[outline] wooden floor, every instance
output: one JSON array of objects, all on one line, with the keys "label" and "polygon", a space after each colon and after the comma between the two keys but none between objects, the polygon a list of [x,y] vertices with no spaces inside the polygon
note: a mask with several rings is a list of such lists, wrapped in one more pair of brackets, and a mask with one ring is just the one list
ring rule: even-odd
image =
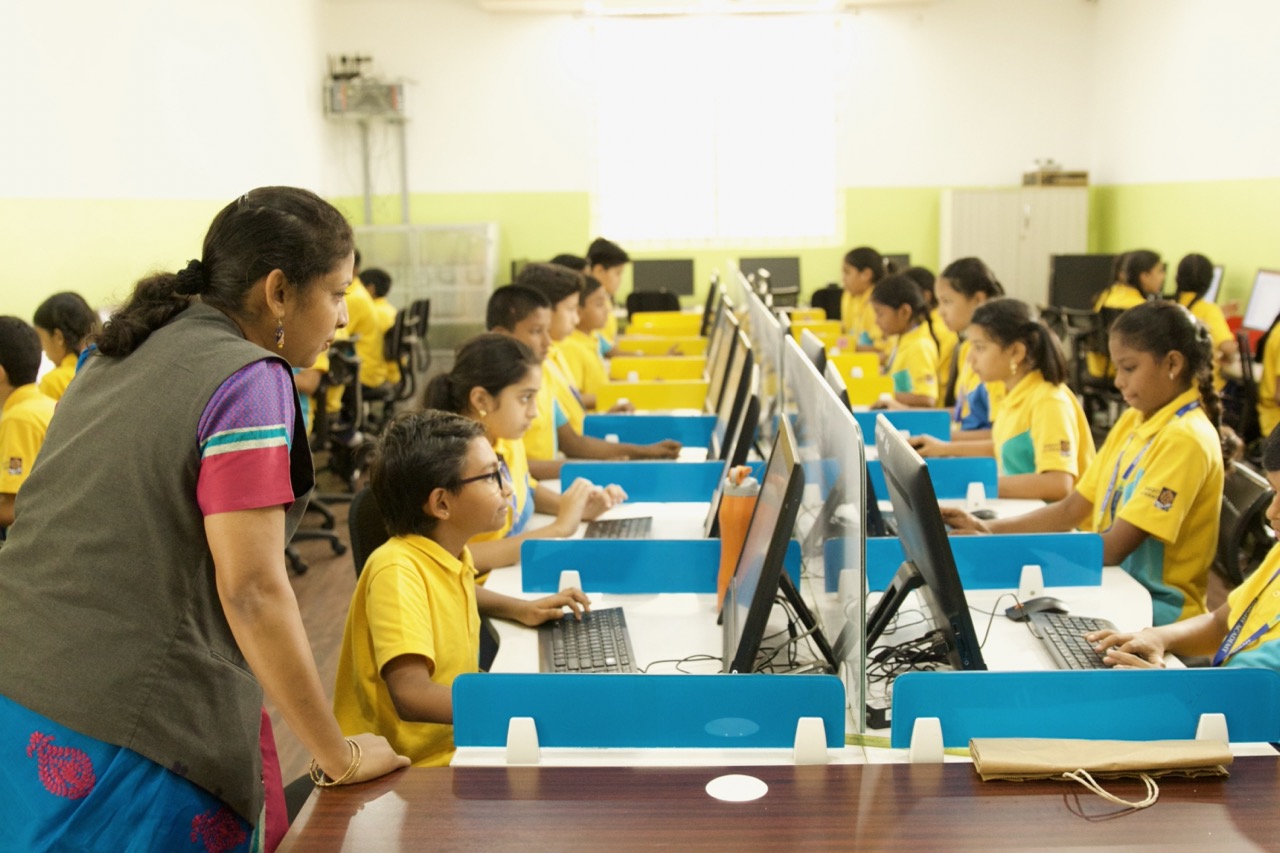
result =
[{"label": "wooden floor", "polygon": [[[292,576],[292,583],[323,684],[331,700],[343,630],[350,599],[355,587],[355,577],[347,527],[347,502],[334,502],[329,504],[337,519],[336,530],[349,551],[336,557],[327,543],[319,541],[297,542],[297,550],[310,566],[305,574]],[[283,721],[277,709],[268,700],[267,707],[271,715],[285,784],[305,773],[311,757]],[[1219,575],[1211,571],[1208,597],[1211,610],[1225,601],[1227,590]],[[305,523],[309,526],[316,524],[317,516],[310,512]],[[331,487],[321,474],[321,489]]]}]

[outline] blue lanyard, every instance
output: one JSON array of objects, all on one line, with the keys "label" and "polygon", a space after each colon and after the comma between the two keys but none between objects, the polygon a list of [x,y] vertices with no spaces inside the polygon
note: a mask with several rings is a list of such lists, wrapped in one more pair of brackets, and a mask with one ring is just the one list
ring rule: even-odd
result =
[{"label": "blue lanyard", "polygon": [[1280,567],[1275,572],[1246,608],[1224,640],[1218,651],[1213,658],[1212,665],[1216,667],[1221,665],[1230,657],[1251,645],[1274,626],[1280,619],[1280,613],[1267,621],[1240,645],[1233,649],[1234,645],[1251,613],[1263,595],[1280,575]]},{"label": "blue lanyard", "polygon": [[[1121,477],[1120,467],[1124,454],[1137,432],[1131,434],[1124,447],[1118,455],[1103,501],[1103,505],[1108,513],[1108,521],[1106,526],[1100,533],[1107,533],[1114,524],[1123,490],[1117,491],[1117,477],[1122,487],[1127,482],[1141,459],[1154,440],[1155,435],[1148,439],[1132,460]],[[1199,407],[1200,400],[1193,400],[1178,409],[1173,417],[1178,418]]]}]

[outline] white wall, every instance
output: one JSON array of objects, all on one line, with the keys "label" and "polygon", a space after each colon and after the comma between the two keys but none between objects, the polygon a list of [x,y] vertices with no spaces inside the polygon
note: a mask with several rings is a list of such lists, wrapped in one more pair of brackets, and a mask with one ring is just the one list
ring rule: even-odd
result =
[{"label": "white wall", "polygon": [[320,83],[325,64],[317,42],[316,0],[174,0],[166,3],[153,0],[74,1],[0,4],[0,26],[5,48],[5,130],[0,139],[0,198],[228,198],[264,182],[318,186],[324,153],[315,141],[321,132]]},{"label": "white wall", "polygon": [[1096,36],[1097,84],[1093,92],[1095,183],[1135,183],[1280,177],[1280,4],[1272,0],[1099,0]]}]

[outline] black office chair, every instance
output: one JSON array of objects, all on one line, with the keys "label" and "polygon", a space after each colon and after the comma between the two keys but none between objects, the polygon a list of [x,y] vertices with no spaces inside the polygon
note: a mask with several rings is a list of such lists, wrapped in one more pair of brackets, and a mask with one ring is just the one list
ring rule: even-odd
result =
[{"label": "black office chair", "polygon": [[1246,459],[1260,466],[1262,434],[1257,412],[1258,390],[1254,375],[1254,359],[1248,345],[1248,333],[1237,330],[1236,337],[1240,355],[1240,377],[1228,378],[1221,394],[1222,422],[1234,431],[1244,444]]},{"label": "black office chair", "polygon": [[302,541],[311,541],[320,540],[328,542],[334,555],[343,555],[348,547],[333,530],[336,520],[332,511],[314,493],[307,507],[307,512],[318,513],[322,517],[321,528],[298,527],[285,548],[286,557],[293,572],[298,575],[305,574],[310,568],[296,548],[294,543]]},{"label": "black office chair", "polygon": [[809,299],[811,307],[823,310],[828,320],[842,320],[842,303],[843,289],[839,284],[829,283],[823,288],[814,292]]},{"label": "black office chair", "polygon": [[1226,476],[1221,507],[1219,540],[1213,566],[1230,586],[1238,586],[1259,566],[1277,540],[1264,514],[1275,494],[1267,480],[1245,464],[1236,464]]},{"label": "black office chair", "polygon": [[[330,368],[322,379],[316,395],[317,405],[314,446],[321,450],[328,450],[328,460],[325,469],[336,475],[345,484],[348,493],[353,493],[360,477],[371,445],[361,431],[364,414],[363,387],[359,380],[359,358],[355,355],[353,342],[349,340],[335,342],[329,351]],[[343,387],[342,405],[336,413],[328,412],[325,405],[328,390],[334,387]],[[326,501],[349,499],[349,494],[326,493],[319,496]]]},{"label": "black office chair", "polygon": [[626,308],[629,320],[636,312],[658,312],[679,311],[681,306],[677,295],[665,289],[654,291],[633,291],[627,295]]},{"label": "black office chair", "polygon": [[[1113,365],[1110,358],[1109,343],[1110,328],[1125,310],[1117,308],[1102,308],[1095,312],[1091,312],[1090,330],[1080,337],[1081,352],[1075,367],[1081,403],[1094,434],[1095,442],[1100,445],[1113,425],[1124,405],[1123,397],[1116,388],[1112,377]],[[1089,354],[1102,356],[1106,366],[1103,377],[1095,376],[1088,371],[1086,361]]]}]

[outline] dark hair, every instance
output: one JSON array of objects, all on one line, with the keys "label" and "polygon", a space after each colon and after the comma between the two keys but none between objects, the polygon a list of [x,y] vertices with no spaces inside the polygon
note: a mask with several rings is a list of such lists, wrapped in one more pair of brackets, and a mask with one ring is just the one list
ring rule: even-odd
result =
[{"label": "dark hair", "polygon": [[922,266],[912,266],[900,272],[915,281],[925,295],[931,309],[937,307],[937,301],[934,293],[936,277],[932,271]]},{"label": "dark hair", "polygon": [[539,291],[547,298],[553,307],[569,297],[580,294],[583,288],[583,274],[559,265],[536,263],[529,263],[516,278],[515,284],[529,287]]},{"label": "dark hair", "polygon": [[1153,251],[1143,249],[1130,252],[1125,255],[1124,264],[1123,281],[1130,286],[1141,291],[1140,276],[1151,271],[1161,264],[1161,258],[1159,254]]},{"label": "dark hair", "polygon": [[1029,306],[1017,299],[1005,297],[990,300],[976,307],[970,324],[981,326],[986,334],[1005,348],[1016,342],[1022,342],[1026,348],[1031,365],[1036,369],[1040,370],[1046,380],[1058,386],[1067,381],[1067,365],[1060,341],[1050,329],[1033,316]]},{"label": "dark hair", "polygon": [[1280,472],[1280,429],[1274,429],[1264,441],[1262,451],[1262,466],[1265,472]]},{"label": "dark hair", "polygon": [[886,277],[874,286],[871,295],[871,301],[896,310],[907,304],[911,309],[911,318],[925,324],[936,344],[937,337],[932,328],[928,303],[918,284],[910,277],[904,274],[897,274]]},{"label": "dark hair", "polygon": [[40,339],[34,328],[18,317],[8,316],[0,316],[0,365],[5,371],[9,385],[15,387],[32,384],[36,380],[41,363],[42,349]]},{"label": "dark hair", "polygon": [[502,390],[522,380],[531,369],[538,369],[540,365],[534,353],[523,343],[510,336],[496,333],[485,333],[466,341],[456,350],[454,365],[449,372],[436,375],[428,383],[423,396],[423,407],[465,415],[469,407],[471,390],[477,387],[483,388],[492,396],[497,397]]},{"label": "dark hair", "polygon": [[491,331],[498,328],[513,332],[517,324],[540,308],[551,310],[553,306],[546,296],[539,290],[519,284],[510,284],[495,289],[488,300],[486,312],[486,329]]},{"label": "dark hair", "polygon": [[96,343],[102,355],[122,357],[131,354],[154,332],[186,309],[194,297],[232,317],[244,316],[246,295],[259,280],[278,268],[293,286],[302,290],[330,271],[354,250],[351,226],[337,209],[310,191],[288,187],[267,187],[252,190],[223,208],[212,221],[204,241],[201,261],[193,261],[180,273],[159,273],[137,283],[127,303],[107,321]]},{"label": "dark hair", "polygon": [[33,322],[35,326],[51,334],[55,331],[61,332],[68,351],[78,354],[86,344],[98,324],[98,316],[79,294],[72,292],[60,292],[49,297],[36,310],[33,317]]},{"label": "dark hair", "polygon": [[859,271],[870,269],[872,273],[872,284],[879,283],[885,276],[885,261],[879,252],[869,247],[858,247],[849,251],[843,258],[844,263]]},{"label": "dark hair", "polygon": [[353,253],[355,271],[359,271],[362,261],[362,257],[359,249],[353,245],[352,249]]},{"label": "dark hair", "polygon": [[1124,283],[1127,270],[1128,252],[1118,253],[1114,258],[1111,273],[1111,278],[1113,283]]},{"label": "dark hair", "polygon": [[477,422],[456,414],[430,409],[399,414],[389,423],[379,441],[370,466],[370,488],[380,510],[388,532],[393,535],[419,534],[428,536],[439,521],[423,509],[433,491],[440,488],[452,491],[458,490],[468,446],[475,438],[484,436],[484,427]]},{"label": "dark hair", "polygon": [[361,281],[374,297],[383,298],[387,296],[392,286],[393,279],[386,271],[380,268],[370,268],[360,272],[359,277]]},{"label": "dark hair", "polygon": [[587,251],[586,260],[589,268],[599,265],[608,269],[624,265],[630,262],[631,258],[620,246],[604,238],[600,237],[592,241]]},{"label": "dark hair", "polygon": [[982,260],[976,257],[965,257],[952,262],[941,272],[940,277],[946,279],[950,287],[970,299],[980,293],[992,298],[1003,296],[1005,291],[993,272]]},{"label": "dark hair", "polygon": [[579,305],[584,305],[588,297],[603,286],[601,281],[595,277],[585,273],[583,287],[580,293]]},{"label": "dark hair", "polygon": [[1221,403],[1213,382],[1213,347],[1209,331],[1186,308],[1174,302],[1154,301],[1132,307],[1121,314],[1110,329],[1110,336],[1119,338],[1127,347],[1151,354],[1159,360],[1172,351],[1181,352],[1186,362],[1187,379],[1198,388],[1205,413],[1221,435]]},{"label": "dark hair", "polygon": [[585,273],[588,269],[588,263],[586,258],[566,253],[557,255],[550,260],[549,263]]},{"label": "dark hair", "polygon": [[1187,292],[1195,294],[1188,307],[1193,305],[1206,294],[1213,280],[1214,270],[1213,266],[1209,259],[1201,254],[1193,253],[1185,256],[1180,262],[1177,269],[1175,281],[1176,285],[1176,291],[1180,293]]}]

